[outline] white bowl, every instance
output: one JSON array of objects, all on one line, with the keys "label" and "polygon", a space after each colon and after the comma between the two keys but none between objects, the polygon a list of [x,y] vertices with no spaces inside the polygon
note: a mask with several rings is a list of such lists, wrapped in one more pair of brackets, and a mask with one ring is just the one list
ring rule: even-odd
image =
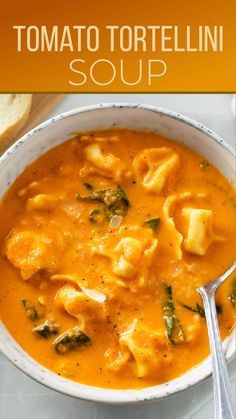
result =
[{"label": "white bowl", "polygon": [[[72,110],[49,120],[40,125],[18,140],[0,159],[0,195],[1,197],[23,170],[33,161],[49,149],[63,142],[70,137],[70,133],[77,130],[88,131],[99,129],[107,129],[112,127],[127,128],[144,131],[156,132],[166,137],[186,145],[204,156],[217,166],[228,179],[233,183],[234,169],[234,157],[233,150],[219,137],[201,124],[174,112],[153,106],[134,104],[102,104]],[[33,359],[16,343],[2,323],[0,323],[0,349],[6,357],[25,373],[40,383],[60,392],[78,398],[92,401],[110,403],[130,403],[156,400],[186,390],[210,376],[211,370],[211,362],[208,358],[185,374],[169,382],[139,390],[119,390],[105,389],[76,383],[60,376],[45,368]],[[224,341],[224,347],[227,360],[231,359],[235,353],[235,333]]]}]

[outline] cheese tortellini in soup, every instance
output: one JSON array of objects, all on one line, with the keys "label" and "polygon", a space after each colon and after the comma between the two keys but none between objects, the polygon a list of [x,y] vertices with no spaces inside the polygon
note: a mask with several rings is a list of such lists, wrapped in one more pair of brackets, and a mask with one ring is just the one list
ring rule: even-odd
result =
[{"label": "cheese tortellini in soup", "polygon": [[150,371],[157,371],[170,363],[172,359],[172,357],[168,349],[168,342],[163,331],[158,332],[154,332],[139,324],[136,318],[128,329],[121,334],[119,339],[120,349],[119,357],[114,361],[110,363],[109,368],[118,371],[129,364],[129,363],[134,361],[136,373],[139,378],[144,377],[150,373]]},{"label": "cheese tortellini in soup", "polygon": [[124,169],[124,165],[121,159],[110,153],[106,153],[102,152],[100,144],[91,144],[84,148],[85,157],[88,163],[92,164],[93,169],[97,173],[109,178],[119,179],[122,174]]},{"label": "cheese tortellini in soup", "polygon": [[139,182],[141,182],[143,186],[147,191],[154,192],[158,194],[162,192],[165,187],[170,180],[170,177],[174,176],[180,164],[180,160],[179,155],[170,148],[165,147],[156,148],[146,149],[140,152],[135,158],[134,165],[136,176]]},{"label": "cheese tortellini in soup", "polygon": [[75,317],[79,320],[79,326],[83,331],[86,327],[86,323],[90,322],[94,320],[104,320],[106,313],[106,309],[105,302],[95,298],[92,292],[91,294],[86,290],[77,290],[72,286],[66,286],[61,288],[60,288],[55,297],[55,302],[58,307],[64,307],[67,313]]},{"label": "cheese tortellini in soup", "polygon": [[[218,235],[214,232],[214,222],[213,224],[214,215],[213,210],[209,209],[188,207],[188,201],[191,200],[191,204],[201,205],[207,197],[201,194],[195,195],[190,192],[186,192],[178,195],[169,196],[164,205],[163,210],[166,224],[172,235],[171,241],[173,249],[176,253],[177,259],[182,259],[182,249],[186,250],[186,251],[203,257],[212,243],[224,241],[226,239],[222,236]],[[185,222],[185,228],[179,231],[176,225],[176,218],[181,218],[182,217]],[[178,205],[181,207],[180,215],[177,217],[177,209]]]},{"label": "cheese tortellini in soup", "polygon": [[119,276],[126,278],[131,278],[137,273],[138,269],[138,264],[142,255],[143,247],[141,241],[134,238],[129,237],[125,237],[120,240],[115,249],[116,254],[118,258],[114,260],[113,267],[113,272]]},{"label": "cheese tortellini in soup", "polygon": [[182,247],[183,237],[181,233],[177,230],[174,219],[173,213],[176,206],[177,200],[178,202],[178,197],[174,196],[169,196],[166,200],[163,207],[164,222],[165,222],[167,230],[170,232],[171,238],[172,250],[176,259],[182,259]]},{"label": "cheese tortellini in soup", "polygon": [[58,204],[62,199],[62,197],[53,195],[45,194],[39,194],[29,199],[28,198],[26,206],[27,210],[31,211],[38,210],[42,210],[49,211],[55,209]]},{"label": "cheese tortellini in soup", "polygon": [[187,219],[188,225],[187,234],[183,244],[185,250],[189,252],[194,253],[201,256],[205,255],[206,251],[213,241],[224,241],[224,238],[216,235],[213,230],[213,210],[190,208],[183,208],[182,212],[183,216]]},{"label": "cheese tortellini in soup", "polygon": [[9,237],[6,244],[6,254],[8,259],[12,264],[14,266],[20,270],[21,277],[26,280],[30,279],[35,274],[39,271],[44,270],[54,273],[60,264],[60,255],[64,248],[63,240],[59,232],[51,229],[39,230],[41,229],[35,230],[30,229],[30,230],[13,231]]},{"label": "cheese tortellini in soup", "polygon": [[[146,285],[154,256],[158,245],[158,241],[151,230],[147,228],[142,228],[138,226],[133,226],[131,227],[120,227],[117,233],[114,234],[115,238],[115,247],[114,244],[114,236],[112,239],[112,245],[109,236],[105,245],[92,245],[92,252],[97,255],[107,258],[111,261],[111,265],[113,276],[111,274],[107,275],[114,284],[129,288],[135,292],[138,288]],[[106,260],[101,260],[102,266],[106,267]],[[114,246],[113,250],[110,249]]]}]

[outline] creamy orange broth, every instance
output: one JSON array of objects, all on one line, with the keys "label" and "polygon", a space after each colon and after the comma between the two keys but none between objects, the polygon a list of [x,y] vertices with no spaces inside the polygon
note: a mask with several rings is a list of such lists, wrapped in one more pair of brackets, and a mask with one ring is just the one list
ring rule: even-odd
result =
[{"label": "creamy orange broth", "polygon": [[[82,383],[111,388],[140,388],[165,382],[184,373],[204,359],[209,352],[205,318],[185,308],[182,304],[195,307],[197,303],[203,306],[195,287],[219,276],[232,264],[236,255],[236,193],[224,176],[201,156],[184,146],[156,135],[125,130],[113,130],[80,135],[51,150],[29,166],[10,188],[3,199],[0,210],[0,310],[2,320],[17,342],[36,360],[56,373]],[[114,188],[121,185],[131,203],[123,209],[128,214],[103,216],[104,203],[84,199],[92,192]],[[232,292],[233,274],[220,289],[217,295],[217,303],[223,307],[219,319],[222,338],[229,334],[235,322],[235,309],[228,297]],[[54,342],[62,333],[76,326],[91,339],[91,343],[73,349],[63,354],[56,352]],[[167,300],[167,285],[171,286],[176,317],[174,334],[168,338],[164,316]],[[57,324],[59,334],[46,339],[31,331],[34,327],[43,324],[47,319]],[[198,224],[191,242],[189,209],[208,209],[203,221]],[[40,318],[32,321],[27,315],[21,300],[26,300],[33,305]],[[104,301],[97,302],[84,293],[84,287],[97,291]],[[144,221],[160,218],[155,232]],[[89,212],[98,208],[94,222],[89,221]],[[94,156],[93,144],[98,144],[101,156]],[[182,325],[181,334],[177,328],[178,321]],[[203,238],[196,237],[203,230]],[[204,228],[208,229],[204,237]]]}]

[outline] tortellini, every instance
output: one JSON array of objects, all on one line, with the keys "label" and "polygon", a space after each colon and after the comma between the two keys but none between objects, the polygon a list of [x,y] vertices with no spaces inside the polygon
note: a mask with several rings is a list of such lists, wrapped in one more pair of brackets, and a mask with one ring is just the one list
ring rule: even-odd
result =
[{"label": "tortellini", "polygon": [[135,362],[136,375],[141,378],[156,370],[157,371],[166,364],[171,363],[172,357],[168,350],[169,343],[163,331],[155,332],[149,331],[146,327],[139,325],[139,324],[136,318],[128,329],[120,335],[119,341],[120,349],[119,355],[115,361],[111,362],[109,368],[115,371],[118,371],[133,359]]},{"label": "tortellini", "polygon": [[27,280],[40,270],[46,270],[53,273],[58,267],[60,260],[60,252],[64,251],[63,241],[59,233],[48,229],[45,231],[40,230],[38,231],[26,230],[20,231],[14,230],[6,241],[6,254],[8,259],[16,268],[20,269],[21,277],[25,280]]},{"label": "tortellini", "polygon": [[177,259],[182,259],[182,250],[181,245],[182,247],[183,238],[182,234],[177,230],[173,216],[173,211],[175,208],[178,198],[175,196],[171,196],[167,198],[165,203],[163,207],[164,219],[165,222],[169,230],[171,235],[171,239],[172,247],[174,254]]},{"label": "tortellini", "polygon": [[[161,370],[171,363],[173,358],[171,345],[166,336],[165,332],[161,329],[156,331],[151,330],[145,325],[135,318],[126,331],[120,334],[119,341],[119,350],[116,359],[112,361],[112,356],[109,356],[111,360],[108,368],[114,371],[118,372],[129,364],[132,365],[132,361],[134,361],[136,375],[141,378],[146,376],[155,371],[160,374]],[[185,334],[187,343],[191,344],[195,344],[201,330],[202,324],[202,320],[198,313],[193,316],[193,322],[186,327]]]},{"label": "tortellini", "polygon": [[104,320],[107,314],[107,311],[105,303],[105,298],[103,299],[96,298],[96,293],[92,290],[78,290],[72,286],[68,285],[61,288],[57,293],[55,297],[55,304],[59,307],[64,307],[68,314],[73,316],[78,319],[80,329],[84,330],[88,321],[99,320]]},{"label": "tortellini", "polygon": [[206,251],[213,241],[220,241],[225,240],[221,237],[216,235],[213,230],[213,211],[205,209],[183,208],[182,213],[184,217],[188,219],[188,228],[186,237],[183,244],[184,249],[190,252],[201,256],[205,255]]},{"label": "tortellini", "polygon": [[145,286],[147,282],[150,268],[152,263],[152,259],[158,245],[158,240],[153,236],[153,232],[149,229],[136,226],[130,227],[120,227],[117,233],[116,232],[117,243],[113,251],[112,248],[108,241],[107,245],[100,245],[91,247],[93,253],[110,259],[112,266],[112,271],[115,276],[114,281],[117,285],[130,288],[130,290],[135,292],[137,288]]},{"label": "tortellini", "polygon": [[31,211],[36,210],[49,211],[55,208],[60,201],[61,200],[59,196],[52,195],[46,194],[39,194],[29,199],[28,198],[26,205],[26,209]]},{"label": "tortellini", "polygon": [[120,240],[115,249],[115,253],[119,257],[113,261],[113,271],[115,274],[124,278],[131,278],[137,273],[138,269],[138,265],[140,261],[142,254],[143,247],[141,242],[137,239],[130,237],[125,237]]},{"label": "tortellini", "polygon": [[[182,259],[182,248],[188,252],[201,256],[205,255],[210,245],[215,241],[224,241],[224,238],[215,234],[213,227],[213,213],[212,209],[196,208],[189,207],[190,203],[188,201],[192,200],[192,205],[200,205],[205,198],[205,196],[201,194],[195,195],[189,192],[185,192],[178,195],[174,195],[167,198],[163,208],[164,219],[171,233],[172,246],[177,259]],[[187,226],[186,231],[181,232],[177,229],[175,221],[175,213],[177,205],[181,205],[182,209],[180,213],[180,216],[187,221]]]},{"label": "tortellini", "polygon": [[154,148],[146,149],[139,153],[136,157],[134,163],[135,173],[138,180],[143,186],[147,191],[153,192],[158,194],[162,193],[162,192],[169,180],[170,176],[174,175],[179,167],[180,159],[177,153],[170,148],[166,147],[162,147],[158,148]]},{"label": "tortellini", "polygon": [[124,170],[124,165],[121,159],[110,153],[108,154],[103,153],[99,144],[91,144],[84,148],[84,152],[87,162],[91,164],[92,168],[91,173],[92,171],[106,177],[111,178],[118,180],[121,176]]}]

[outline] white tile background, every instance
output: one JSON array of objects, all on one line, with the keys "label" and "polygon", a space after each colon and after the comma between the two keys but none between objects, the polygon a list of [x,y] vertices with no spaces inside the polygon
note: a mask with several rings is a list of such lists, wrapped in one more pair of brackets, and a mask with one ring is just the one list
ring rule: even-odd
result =
[{"label": "white tile background", "polygon": [[[0,355],[0,419],[121,419],[171,419],[213,419],[212,386],[211,378],[185,393],[155,403],[136,406],[114,406],[98,405],[73,399],[59,394],[42,386],[26,376],[9,363],[4,357]],[[203,94],[199,95],[191,94],[112,94],[76,94],[74,95],[67,95],[63,102],[54,110],[53,115],[77,107],[95,103],[108,102],[137,102],[147,104],[154,104],[174,110],[187,115],[206,125],[226,140],[231,145],[235,146],[235,122],[233,112],[233,95],[225,94]],[[235,359],[229,366],[232,383],[236,383]]]}]

